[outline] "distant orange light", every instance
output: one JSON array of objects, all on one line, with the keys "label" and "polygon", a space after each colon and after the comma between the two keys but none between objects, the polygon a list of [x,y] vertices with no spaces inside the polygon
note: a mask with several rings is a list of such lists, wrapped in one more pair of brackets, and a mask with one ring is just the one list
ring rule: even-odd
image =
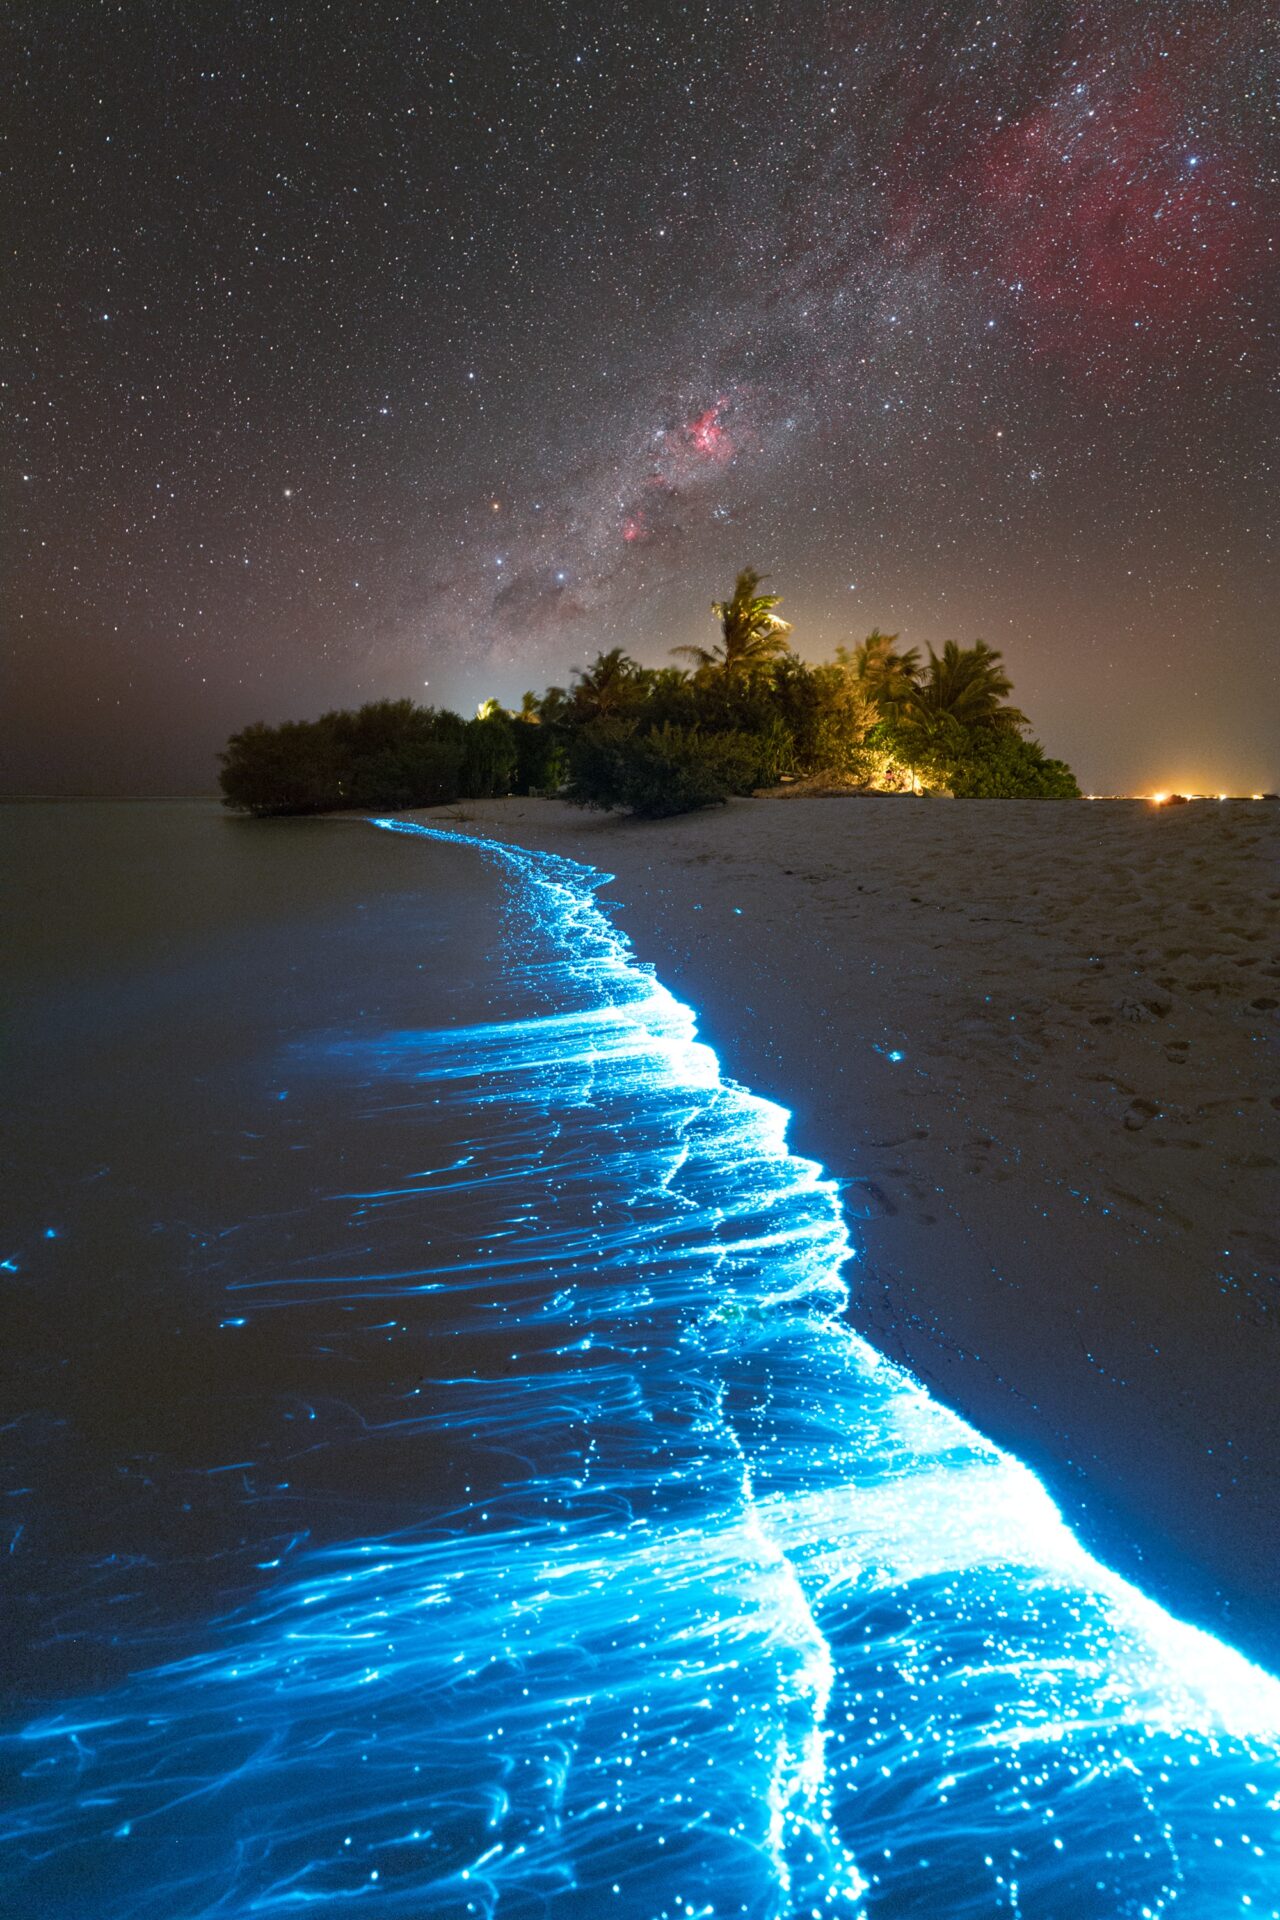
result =
[{"label": "distant orange light", "polygon": [[1164,792],[1158,792],[1151,795],[1152,803],[1158,806],[1164,804],[1169,796]]}]

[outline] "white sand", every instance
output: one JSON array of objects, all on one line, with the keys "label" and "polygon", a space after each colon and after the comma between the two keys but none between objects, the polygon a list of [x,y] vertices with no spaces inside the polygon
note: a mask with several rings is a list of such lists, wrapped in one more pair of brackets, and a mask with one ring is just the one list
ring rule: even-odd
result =
[{"label": "white sand", "polygon": [[615,873],[616,917],[667,985],[691,1003],[728,1071],[794,1110],[792,1141],[844,1180],[865,1258],[851,1273],[855,1323],[988,1433],[1034,1464],[1097,1551],[1168,1602],[1280,1666],[1280,1342],[1277,1338],[1279,1075],[1274,1048],[1280,998],[1280,805],[1209,803],[1159,810],[1138,802],[966,802],[791,798],[755,800],[661,824],[627,822],[542,801],[471,803],[441,812],[464,829],[570,854]]}]

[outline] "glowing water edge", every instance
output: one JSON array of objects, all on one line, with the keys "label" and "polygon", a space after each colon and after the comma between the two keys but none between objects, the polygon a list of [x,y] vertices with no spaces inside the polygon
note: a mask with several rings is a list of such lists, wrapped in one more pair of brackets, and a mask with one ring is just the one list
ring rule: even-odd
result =
[{"label": "glowing water edge", "polygon": [[[225,1323],[357,1308],[402,1345],[444,1304],[472,1362],[451,1372],[448,1342],[423,1340],[418,1378],[388,1413],[351,1405],[349,1475],[384,1444],[425,1463],[418,1521],[336,1546],[297,1545],[258,1564],[256,1597],[204,1624],[194,1656],[136,1668],[117,1688],[27,1726],[5,1744],[14,1768],[3,1873],[9,1912],[107,1920],[357,1912],[391,1916],[909,1916],[1086,1920],[1280,1913],[1280,1685],[1208,1635],[1177,1622],[1082,1551],[1037,1481],[855,1336],[841,1317],[848,1243],[834,1184],[785,1146],[786,1113],[723,1078],[692,1017],[633,957],[596,902],[598,871],[475,840],[512,882],[506,977],[520,1015],[466,1028],[327,1040],[310,1066],[349,1085],[352,1103],[429,1108],[458,1150],[380,1190],[326,1197],[363,1226],[366,1261],[228,1270]],[[387,820],[394,831],[466,838]]]}]

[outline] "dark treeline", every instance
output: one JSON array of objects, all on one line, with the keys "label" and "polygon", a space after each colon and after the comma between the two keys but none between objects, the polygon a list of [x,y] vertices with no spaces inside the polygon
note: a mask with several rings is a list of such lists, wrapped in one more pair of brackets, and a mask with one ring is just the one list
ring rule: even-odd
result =
[{"label": "dark treeline", "polygon": [[466,797],[490,797],[555,785],[560,777],[553,737],[494,708],[471,722],[449,711],[419,707],[407,699],[369,704],[354,712],[332,711],[313,721],[251,726],[232,736],[222,757],[220,781],[226,804],[260,814],[310,813],[346,809],[428,807]]},{"label": "dark treeline", "polygon": [[782,783],[855,791],[952,793],[958,797],[1075,797],[1079,790],[1068,766],[1046,757],[1023,714],[1008,701],[1013,687],[997,650],[948,642],[940,653],[898,648],[897,636],[875,632],[828,663],[807,664],[792,651],[789,624],[777,614],[778,596],[761,593],[761,576],[746,569],[729,600],[712,607],[721,629],[717,645],[676,649],[689,665],[646,669],[615,647],[575,674],[571,687],[526,694],[518,713],[487,701],[473,721],[402,699],[324,715],[315,721],[251,726],[232,737],[222,758],[221,784],[226,804],[258,814],[310,813],[344,808],[403,809],[499,795],[555,792],[579,804],[655,817],[685,811]]}]

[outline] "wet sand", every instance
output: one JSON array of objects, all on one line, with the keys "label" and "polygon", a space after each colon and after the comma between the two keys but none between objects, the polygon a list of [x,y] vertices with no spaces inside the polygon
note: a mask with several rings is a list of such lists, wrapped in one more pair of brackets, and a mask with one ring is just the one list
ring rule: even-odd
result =
[{"label": "wet sand", "polygon": [[1280,807],[1233,802],[1157,810],[1139,802],[1017,803],[788,798],[751,800],[666,823],[634,823],[541,801],[474,802],[419,817],[587,860],[617,876],[605,895],[640,955],[693,1007],[728,1072],[793,1110],[792,1141],[843,1180],[863,1256],[851,1276],[856,1326],[986,1432],[1034,1466],[1092,1549],[1156,1597],[1280,1670],[1277,1271],[1280,1070],[1274,1053],[1280,994]]}]

